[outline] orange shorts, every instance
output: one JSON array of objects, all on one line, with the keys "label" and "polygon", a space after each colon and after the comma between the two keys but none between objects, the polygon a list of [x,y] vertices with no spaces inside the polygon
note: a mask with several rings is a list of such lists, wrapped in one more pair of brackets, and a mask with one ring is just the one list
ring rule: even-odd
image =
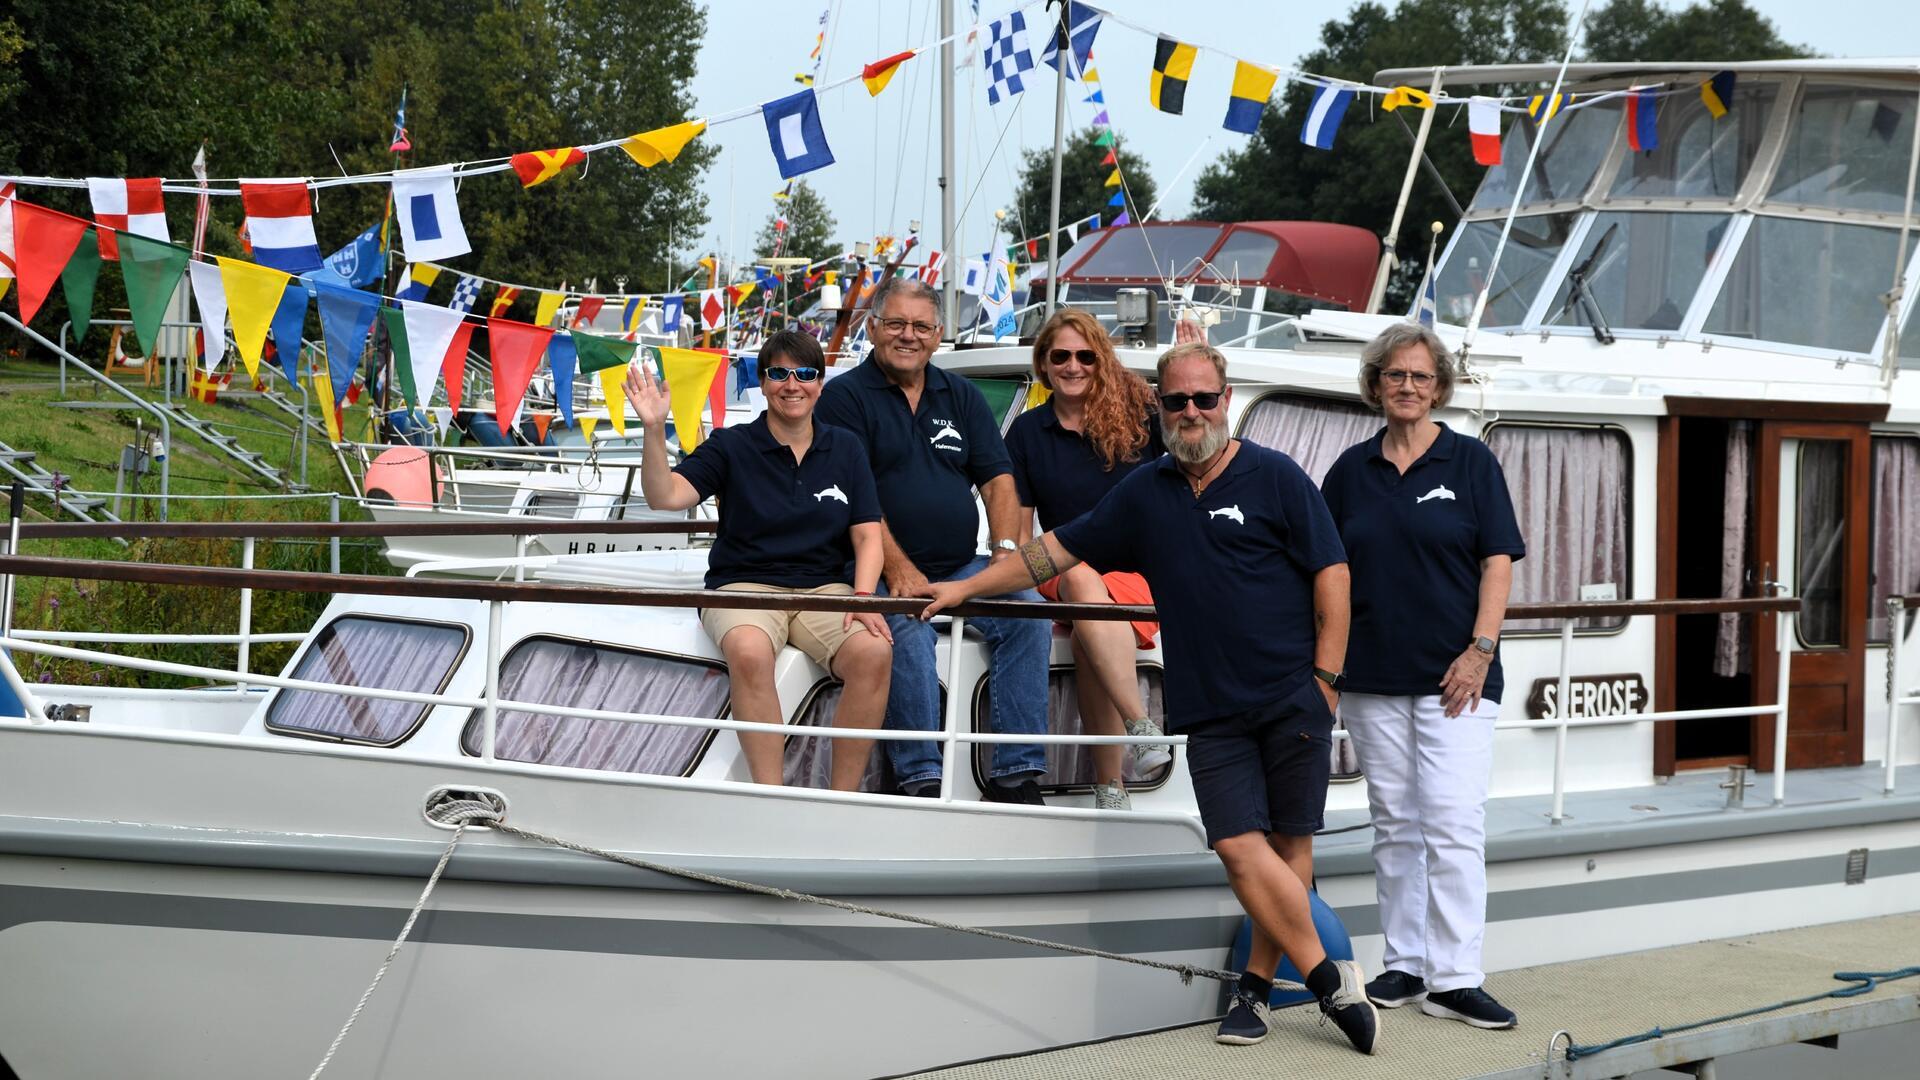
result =
[{"label": "orange shorts", "polygon": [[[1101,579],[1114,603],[1129,605],[1151,605],[1153,601],[1149,586],[1142,576],[1132,573],[1111,572],[1102,574]],[[1159,629],[1158,621],[1131,621],[1137,647],[1144,650],[1152,648]],[[1038,586],[1037,591],[1049,601],[1059,602],[1058,587],[1060,578],[1056,577]]]}]

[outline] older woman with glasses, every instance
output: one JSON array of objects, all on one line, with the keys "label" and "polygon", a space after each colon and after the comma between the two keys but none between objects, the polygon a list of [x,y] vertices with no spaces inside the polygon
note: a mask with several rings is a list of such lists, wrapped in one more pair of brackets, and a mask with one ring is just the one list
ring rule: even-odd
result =
[{"label": "older woman with glasses", "polygon": [[[647,505],[663,510],[686,510],[709,496],[719,495],[718,533],[710,551],[705,585],[710,589],[773,594],[872,595],[881,574],[881,512],[867,455],[858,437],[813,419],[825,372],[823,349],[814,338],[791,329],[771,335],[757,356],[767,411],[744,426],[718,429],[678,466],[668,469],[664,426],[669,410],[668,390],[643,363],[629,370],[625,389],[646,429],[641,480]],[[892,658],[891,633],[881,615],[748,608],[702,609],[701,623],[727,660],[734,717],[778,727],[784,719],[774,683],[774,659],[791,642],[845,685],[835,717],[835,726],[877,730],[884,720]],[[740,743],[754,782],[778,785],[783,781],[783,736],[740,733]],[[855,791],[866,772],[873,744],[870,740],[833,739],[830,787]]]},{"label": "older woman with glasses", "polygon": [[1513,562],[1525,553],[1502,468],[1483,442],[1454,433],[1430,414],[1450,401],[1454,383],[1454,358],[1431,329],[1405,322],[1383,331],[1362,350],[1361,399],[1386,415],[1383,430],[1342,454],[1323,481],[1323,494],[1348,554],[1352,579],[1352,625],[1340,709],[1368,782],[1375,841],[1372,848],[1385,948],[1383,974],[1366,986],[1371,1001],[1388,1009],[1420,1001],[1425,1013],[1483,1028],[1512,1028],[1517,1017],[1484,990],[1481,957],[1486,908],[1485,803],[1490,780],[1494,722],[1504,690],[1497,641],[1508,602]]},{"label": "older woman with glasses", "polygon": [[[1052,531],[1092,509],[1125,475],[1164,454],[1153,392],[1146,380],[1122,367],[1107,333],[1090,314],[1070,308],[1057,311],[1039,331],[1033,349],[1034,377],[1052,392],[1048,400],[1018,417],[1005,436],[1023,514],[1019,543],[1030,541],[1035,510],[1043,531]],[[1088,734],[1152,736],[1162,731],[1145,713],[1137,682],[1134,647],[1150,648],[1158,623],[1073,620],[1072,643],[1082,727]],[[1102,573],[1084,563],[1037,588],[1049,601],[1148,604],[1153,600],[1143,577],[1130,573]],[[1122,746],[1093,747],[1096,809],[1128,809],[1131,803],[1124,786]],[[1166,765],[1172,757],[1164,746],[1137,743],[1131,750],[1141,773]]]}]

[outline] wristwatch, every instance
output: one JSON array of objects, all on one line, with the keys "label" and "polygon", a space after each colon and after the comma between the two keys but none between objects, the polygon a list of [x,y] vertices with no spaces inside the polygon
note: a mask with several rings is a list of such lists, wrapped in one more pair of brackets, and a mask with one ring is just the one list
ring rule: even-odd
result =
[{"label": "wristwatch", "polygon": [[1496,644],[1494,639],[1484,636],[1478,636],[1472,643],[1472,647],[1482,653],[1490,656],[1495,652]]},{"label": "wristwatch", "polygon": [[993,542],[992,549],[997,552],[1005,552],[1011,553],[1019,551],[1019,545],[1012,539],[1004,538]]},{"label": "wristwatch", "polygon": [[1344,692],[1346,681],[1344,673],[1337,673],[1315,667],[1313,671],[1314,676],[1337,692]]}]

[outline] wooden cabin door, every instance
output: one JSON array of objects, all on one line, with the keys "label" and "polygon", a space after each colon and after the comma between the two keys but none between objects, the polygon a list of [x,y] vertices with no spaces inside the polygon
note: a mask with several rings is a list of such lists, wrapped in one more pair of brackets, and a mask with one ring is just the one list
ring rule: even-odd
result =
[{"label": "wooden cabin door", "polygon": [[[1756,562],[1765,578],[1781,583],[1804,602],[1792,633],[1786,767],[1806,768],[1860,764],[1863,760],[1870,478],[1869,426],[1866,422],[1763,420],[1758,423],[1755,442],[1753,518]],[[1778,683],[1775,615],[1754,618],[1752,644],[1754,701],[1775,703]],[[1751,745],[1754,766],[1762,771],[1773,769],[1774,720],[1765,716],[1754,720]]]}]

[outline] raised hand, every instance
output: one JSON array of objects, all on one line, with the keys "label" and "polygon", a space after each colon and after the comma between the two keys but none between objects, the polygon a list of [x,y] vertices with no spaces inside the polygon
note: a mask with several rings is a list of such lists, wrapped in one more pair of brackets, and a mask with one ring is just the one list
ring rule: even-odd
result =
[{"label": "raised hand", "polygon": [[658,428],[663,425],[670,411],[670,401],[664,381],[655,378],[645,360],[630,364],[624,386],[628,400],[633,406],[643,425],[649,428]]},{"label": "raised hand", "polygon": [[1178,321],[1175,328],[1175,344],[1202,343],[1206,342],[1206,332],[1197,319],[1188,314]]}]

